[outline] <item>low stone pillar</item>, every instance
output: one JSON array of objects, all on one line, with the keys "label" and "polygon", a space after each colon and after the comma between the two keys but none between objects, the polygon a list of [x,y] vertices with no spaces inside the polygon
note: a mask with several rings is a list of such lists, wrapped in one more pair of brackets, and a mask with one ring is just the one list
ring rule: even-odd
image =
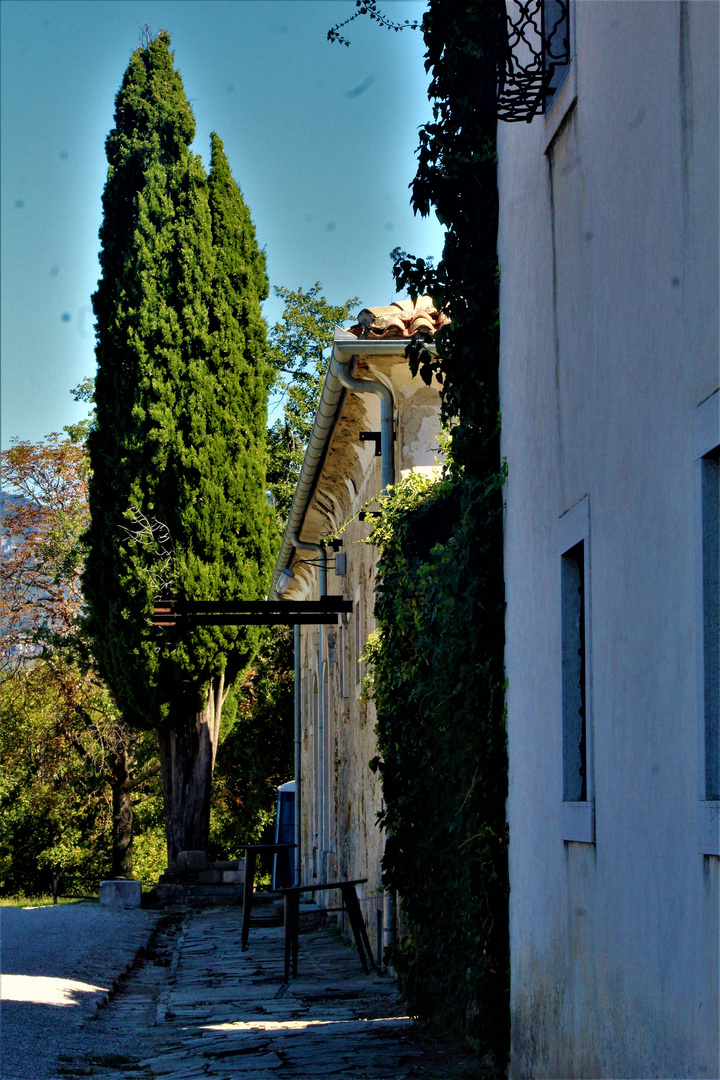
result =
[{"label": "low stone pillar", "polygon": [[112,880],[101,882],[99,892],[100,905],[116,908],[141,908],[142,887],[141,882],[130,880]]}]

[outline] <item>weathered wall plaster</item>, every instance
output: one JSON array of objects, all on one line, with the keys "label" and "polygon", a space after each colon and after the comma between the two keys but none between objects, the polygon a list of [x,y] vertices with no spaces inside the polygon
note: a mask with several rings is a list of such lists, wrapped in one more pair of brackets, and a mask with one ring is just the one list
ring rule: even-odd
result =
[{"label": "weathered wall plaster", "polygon": [[[575,32],[573,70],[546,119],[499,126],[502,441],[508,468],[505,550],[508,699],[512,1052],[512,1077],[719,1077],[718,1009],[720,858],[699,852],[696,566],[693,424],[696,407],[718,388],[718,4],[615,2],[572,4]],[[587,577],[591,614],[587,649],[594,764],[595,844],[567,842],[561,829],[562,769],[559,518],[586,495],[590,505]]]}]

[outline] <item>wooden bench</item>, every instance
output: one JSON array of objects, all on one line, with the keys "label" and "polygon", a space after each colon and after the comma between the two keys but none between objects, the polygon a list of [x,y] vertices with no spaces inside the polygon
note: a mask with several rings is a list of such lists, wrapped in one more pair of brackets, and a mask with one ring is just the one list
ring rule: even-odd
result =
[{"label": "wooden bench", "polygon": [[314,893],[325,890],[338,889],[342,898],[342,907],[327,909],[334,911],[344,911],[348,914],[359,956],[365,973],[369,975],[369,965],[376,969],[355,886],[367,883],[367,879],[356,879],[349,881],[282,888],[278,891],[282,893],[284,898],[284,933],[285,957],[284,980],[288,983],[291,963],[293,977],[297,977],[297,966],[300,895],[305,892]]},{"label": "wooden bench", "polygon": [[259,853],[270,852],[277,855],[279,877],[283,885],[289,886],[292,879],[290,870],[289,851],[295,848],[296,844],[282,843],[275,844],[243,844],[239,846],[246,851],[243,902],[243,910],[241,940],[241,952],[246,951],[249,933],[251,908],[253,896],[256,859]]}]

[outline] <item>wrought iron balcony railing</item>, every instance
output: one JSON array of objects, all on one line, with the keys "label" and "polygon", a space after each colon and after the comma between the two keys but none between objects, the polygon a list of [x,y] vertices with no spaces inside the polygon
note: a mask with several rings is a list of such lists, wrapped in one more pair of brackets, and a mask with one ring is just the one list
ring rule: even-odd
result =
[{"label": "wrought iron balcony railing", "polygon": [[503,82],[498,94],[497,111],[498,119],[506,121],[531,121],[535,115],[544,113],[563,77],[564,69],[570,63],[570,0],[511,0],[508,4],[508,49]]}]

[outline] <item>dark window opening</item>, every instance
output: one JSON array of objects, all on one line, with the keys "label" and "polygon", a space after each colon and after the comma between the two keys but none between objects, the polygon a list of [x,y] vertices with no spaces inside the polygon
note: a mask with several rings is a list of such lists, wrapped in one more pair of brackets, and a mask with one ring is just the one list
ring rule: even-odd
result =
[{"label": "dark window opening", "polygon": [[587,801],[587,705],[586,682],[585,603],[584,543],[581,541],[561,557],[562,676],[563,762],[563,800],[573,802]]},{"label": "dark window opening", "polygon": [[702,561],[703,677],[705,751],[705,799],[713,801],[720,801],[720,449],[716,450],[702,459]]},{"label": "dark window opening", "polygon": [[570,62],[570,0],[515,0],[507,8],[507,45],[497,104],[498,120],[531,122],[534,116],[545,112],[562,82]]},{"label": "dark window opening", "polygon": [[570,58],[569,17],[569,0],[543,0],[542,9],[543,29],[542,33],[544,45],[543,54],[544,79],[546,88],[545,99],[545,109],[549,106],[565,76]]}]

